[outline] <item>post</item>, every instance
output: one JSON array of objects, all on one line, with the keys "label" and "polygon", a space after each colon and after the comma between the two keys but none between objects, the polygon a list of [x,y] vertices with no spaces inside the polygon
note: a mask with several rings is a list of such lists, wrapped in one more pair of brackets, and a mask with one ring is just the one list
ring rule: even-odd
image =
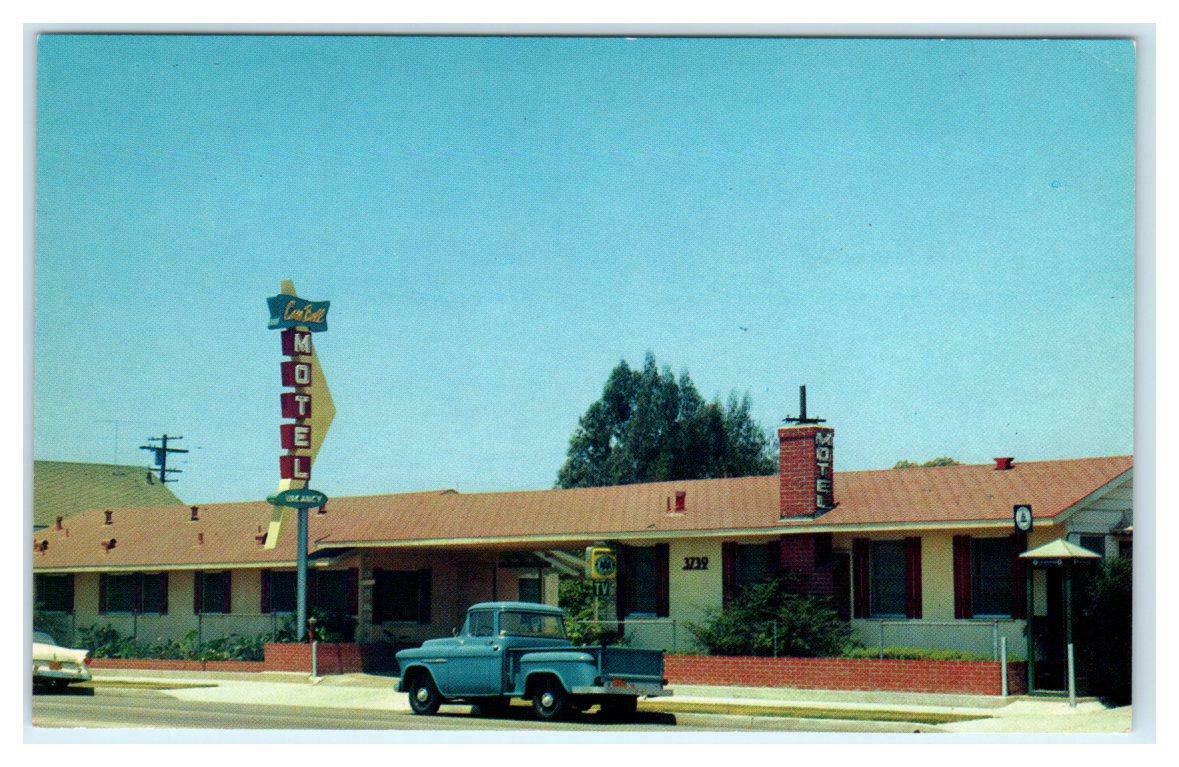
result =
[{"label": "post", "polygon": [[1070,641],[1067,646],[1068,691],[1070,708],[1076,708],[1076,701],[1075,668],[1074,657],[1074,645]]},{"label": "post", "polygon": [[673,654],[678,652],[677,633],[677,623],[675,618],[671,619],[672,635],[672,648]]},{"label": "post", "polygon": [[880,619],[879,624],[879,659],[884,660],[884,621]]},{"label": "post", "polygon": [[996,660],[999,656],[1000,643],[999,636],[999,630],[998,621],[992,621],[992,658]]},{"label": "post", "polygon": [[1036,648],[1035,637],[1033,629],[1035,621],[1034,608],[1034,577],[1035,563],[1031,562],[1026,569],[1026,605],[1025,624],[1026,666],[1027,670],[1026,689],[1028,694],[1035,693],[1035,656]]},{"label": "post", "polygon": [[308,528],[308,508],[298,508],[297,513],[297,533],[296,540],[297,544],[296,581],[297,592],[296,599],[297,603],[296,638],[300,642],[305,639],[308,614],[307,595]]},{"label": "post", "polygon": [[1000,638],[1000,647],[999,656],[1001,667],[1001,697],[1008,697],[1009,693],[1008,668],[1007,657],[1007,638],[1004,636]]},{"label": "post", "polygon": [[311,644],[311,674],[312,678],[318,678],[317,667],[317,652],[318,640],[313,637]]}]

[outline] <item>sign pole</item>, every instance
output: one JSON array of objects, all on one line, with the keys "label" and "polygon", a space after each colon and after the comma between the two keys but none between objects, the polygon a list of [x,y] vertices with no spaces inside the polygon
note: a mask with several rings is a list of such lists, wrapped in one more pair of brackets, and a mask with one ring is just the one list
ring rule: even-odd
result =
[{"label": "sign pole", "polygon": [[307,590],[308,562],[308,509],[300,507],[297,512],[296,590],[297,612],[297,626],[296,639],[301,642],[305,639],[308,615]]}]

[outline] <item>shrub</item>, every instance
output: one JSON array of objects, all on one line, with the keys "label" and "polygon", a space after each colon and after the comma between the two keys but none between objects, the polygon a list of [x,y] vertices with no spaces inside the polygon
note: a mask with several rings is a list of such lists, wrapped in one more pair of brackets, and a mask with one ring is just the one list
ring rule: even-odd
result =
[{"label": "shrub", "polygon": [[[948,649],[931,649],[915,647],[885,647],[883,651],[883,659],[906,660],[965,661],[992,661],[991,656],[982,654]],[[844,657],[860,659],[876,659],[882,656],[880,648],[855,647],[844,650]]]},{"label": "shrub", "polygon": [[839,656],[851,645],[851,627],[839,618],[826,600],[792,593],[784,579],[779,579],[747,588],[722,609],[709,611],[702,623],[688,623],[688,628],[698,642],[710,655],[736,655],[769,656],[774,654],[776,640],[777,655],[798,657]]},{"label": "shrub", "polygon": [[594,608],[593,582],[587,579],[575,578],[562,578],[558,588],[558,604],[567,612],[566,630],[570,641],[578,645],[596,645],[625,644],[625,638],[620,636],[620,632],[609,624],[602,624],[595,621]]},{"label": "shrub", "polygon": [[1132,567],[1129,558],[1114,557],[1103,561],[1089,573],[1078,579],[1078,597],[1075,603],[1080,606],[1077,617],[1075,642],[1078,664],[1088,682],[1087,692],[1105,697],[1116,703],[1122,704],[1131,702],[1132,642]]}]

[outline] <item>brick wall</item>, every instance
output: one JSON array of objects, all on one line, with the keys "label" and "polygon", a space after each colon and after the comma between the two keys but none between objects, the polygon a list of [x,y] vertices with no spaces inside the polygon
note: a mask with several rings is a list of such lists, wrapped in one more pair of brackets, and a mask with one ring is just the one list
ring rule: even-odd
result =
[{"label": "brick wall", "polygon": [[[668,655],[666,659],[665,673],[671,684],[722,685],[832,690],[877,691],[1001,695],[1000,664],[996,662],[823,658],[771,658]],[[1026,668],[1024,663],[1010,663],[1008,676],[1010,694],[1024,694],[1026,686]]]},{"label": "brick wall", "polygon": [[[317,671],[319,675],[325,675],[363,672],[364,667],[360,645],[353,643],[319,643],[317,650]],[[265,644],[264,653],[264,663],[266,671],[282,671],[311,673],[311,645],[307,643]]]}]

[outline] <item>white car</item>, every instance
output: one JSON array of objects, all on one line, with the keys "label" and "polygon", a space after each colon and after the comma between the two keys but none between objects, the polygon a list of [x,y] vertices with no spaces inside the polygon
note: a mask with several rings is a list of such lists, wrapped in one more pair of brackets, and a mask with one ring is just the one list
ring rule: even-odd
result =
[{"label": "white car", "polygon": [[44,687],[57,690],[63,689],[72,682],[83,682],[91,680],[89,651],[84,649],[71,649],[58,646],[52,636],[44,632],[34,631],[33,636],[32,656],[33,666],[33,683],[35,687]]}]

